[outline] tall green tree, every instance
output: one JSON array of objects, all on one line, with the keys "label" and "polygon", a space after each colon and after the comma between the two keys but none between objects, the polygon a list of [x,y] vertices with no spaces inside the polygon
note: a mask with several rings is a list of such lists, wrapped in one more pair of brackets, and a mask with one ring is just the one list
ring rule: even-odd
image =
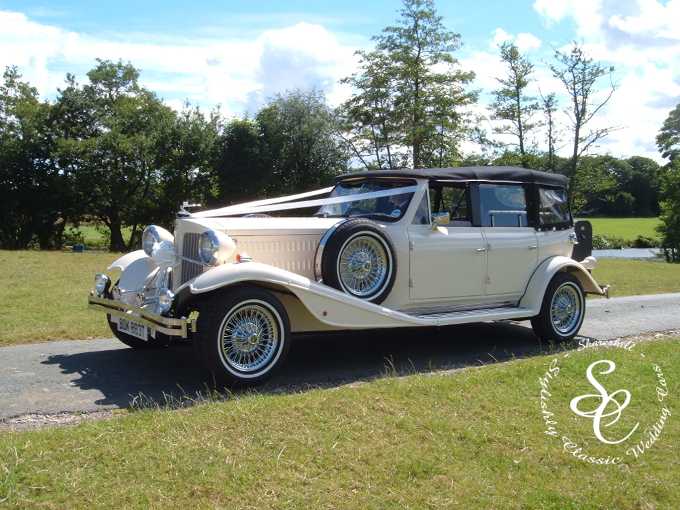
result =
[{"label": "tall green tree", "polygon": [[656,139],[659,149],[663,157],[673,161],[680,157],[680,104],[678,104],[669,114],[665,120],[661,129]]},{"label": "tall green tree", "polygon": [[[87,73],[89,83],[79,86],[72,76],[68,76],[66,89],[60,91],[55,108],[61,120],[58,125],[57,155],[60,166],[77,176],[78,189],[88,215],[105,224],[111,232],[110,249],[116,251],[128,249],[137,242],[142,229],[147,222],[167,218],[167,212],[160,206],[163,176],[163,168],[168,168],[165,149],[168,138],[172,136],[175,114],[152,93],[138,84],[139,72],[130,64],[99,60],[97,66]],[[130,241],[126,243],[123,236],[123,227],[129,227],[131,231]]]},{"label": "tall green tree", "polygon": [[23,80],[16,67],[10,67],[5,70],[0,88],[0,214],[3,218],[0,224],[0,247],[12,249],[25,248],[35,242],[42,248],[58,247],[61,242],[61,236],[66,222],[73,214],[72,176],[59,170],[52,159],[53,135],[51,128],[51,106],[46,102],[40,100],[36,89]]},{"label": "tall green tree", "polygon": [[558,132],[555,117],[557,110],[558,101],[555,93],[551,93],[544,96],[541,93],[540,105],[544,119],[546,148],[547,164],[545,169],[552,172],[556,172],[556,146],[558,142]]},{"label": "tall green tree", "polygon": [[[613,67],[608,67],[588,57],[582,47],[574,43],[570,51],[564,52],[557,50],[555,54],[555,63],[550,66],[553,76],[559,80],[563,85],[570,104],[566,111],[571,121],[572,133],[572,144],[571,159],[568,169],[568,175],[571,179],[571,189],[575,187],[579,159],[591,148],[612,132],[614,127],[590,128],[592,120],[607,104],[615,91],[615,86],[612,80]],[[602,87],[601,83],[603,79],[608,80],[606,88]],[[605,91],[603,95],[598,93]]]},{"label": "tall green tree", "polygon": [[680,262],[680,159],[676,158],[664,168],[661,174],[661,213],[660,217],[661,223],[657,229],[662,236],[662,242],[667,260],[670,262]]},{"label": "tall green tree", "polygon": [[529,143],[529,134],[537,125],[532,119],[540,109],[539,102],[527,93],[534,67],[527,57],[522,55],[516,45],[506,41],[500,47],[500,56],[507,69],[507,74],[497,80],[501,86],[493,92],[494,100],[490,107],[492,112],[492,118],[504,122],[501,126],[496,128],[495,132],[499,134],[508,134],[515,138],[518,151],[522,158],[522,165],[527,166],[524,161]]},{"label": "tall green tree", "polygon": [[[476,93],[466,89],[474,77],[472,72],[461,71],[453,54],[460,46],[460,35],[447,29],[437,13],[432,0],[404,0],[396,25],[388,26],[375,38],[376,46],[373,51],[359,53],[361,64],[359,73],[346,80],[355,88],[355,94],[343,107],[354,127],[354,139],[362,140],[379,152],[390,150],[387,161],[377,156],[373,165],[379,167],[411,166],[418,167],[450,164],[459,158],[460,140],[467,129],[464,107],[476,101]],[[378,100],[380,105],[378,115],[372,115],[371,106]]]},{"label": "tall green tree", "polygon": [[338,173],[346,172],[349,157],[344,145],[337,135],[339,129],[334,114],[327,104],[324,95],[317,91],[302,91],[298,90],[278,95],[259,111],[256,118],[262,143],[262,160],[269,173],[266,187],[263,191],[268,194],[295,192],[329,184]]}]

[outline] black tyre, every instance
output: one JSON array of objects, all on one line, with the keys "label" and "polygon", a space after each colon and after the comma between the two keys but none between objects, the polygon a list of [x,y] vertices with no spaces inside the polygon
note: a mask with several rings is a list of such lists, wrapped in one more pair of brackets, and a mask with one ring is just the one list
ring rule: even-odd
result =
[{"label": "black tyre", "polygon": [[561,342],[570,340],[578,333],[585,317],[586,303],[584,291],[578,279],[570,273],[560,272],[555,275],[548,286],[544,296],[540,314],[531,319],[532,326],[537,336],[544,340]]},{"label": "black tyre", "polygon": [[374,221],[358,218],[348,220],[337,227],[326,242],[322,255],[321,266],[321,275],[324,283],[348,294],[375,303],[381,303],[388,295],[392,288],[396,276],[397,264],[394,247],[386,233]]},{"label": "black tyre", "polygon": [[142,340],[123,332],[118,332],[117,324],[111,320],[111,316],[107,313],[107,321],[110,328],[116,338],[133,349],[157,349],[166,347],[169,345],[170,341],[169,337],[161,333],[156,333],[156,338],[149,337],[147,341]]},{"label": "black tyre", "polygon": [[290,330],[289,319],[285,309],[277,297],[266,289],[255,287],[245,286],[223,291],[202,299],[198,306],[199,314],[195,341],[196,352],[215,383],[240,386],[257,384],[269,378],[284,363],[290,348]]}]

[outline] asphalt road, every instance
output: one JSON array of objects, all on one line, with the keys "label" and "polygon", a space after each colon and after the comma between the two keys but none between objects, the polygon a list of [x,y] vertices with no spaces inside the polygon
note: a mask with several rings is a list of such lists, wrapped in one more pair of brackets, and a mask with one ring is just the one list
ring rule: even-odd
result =
[{"label": "asphalt road", "polygon": [[[88,341],[59,341],[0,348],[0,419],[35,413],[88,412],[165,402],[168,395],[177,398],[194,395],[206,388],[204,376],[197,366],[190,346],[181,345],[157,351],[135,351],[112,339]],[[282,392],[320,386],[334,386],[381,376],[391,367],[401,372],[428,371],[499,362],[510,358],[535,355],[546,351],[525,322],[469,325],[434,329],[416,329],[295,337],[287,365],[260,390],[271,392]],[[602,340],[651,332],[680,329],[680,293],[595,300],[589,300],[587,317],[580,335]]]}]

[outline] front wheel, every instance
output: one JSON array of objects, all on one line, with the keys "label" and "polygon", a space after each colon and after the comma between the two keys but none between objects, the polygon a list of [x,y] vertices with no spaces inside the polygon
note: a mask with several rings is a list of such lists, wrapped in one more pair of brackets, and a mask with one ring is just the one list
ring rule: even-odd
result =
[{"label": "front wheel", "polygon": [[285,309],[277,297],[267,290],[256,287],[241,287],[223,292],[206,298],[199,305],[198,331],[195,339],[199,356],[216,383],[223,383],[229,385],[253,385],[268,379],[284,361],[290,348],[290,328],[288,316]]},{"label": "front wheel", "polygon": [[532,326],[537,336],[544,340],[561,342],[571,340],[579,331],[585,317],[586,304],[584,291],[578,279],[570,273],[561,272],[554,276],[547,288],[544,296],[540,314],[531,319]]}]

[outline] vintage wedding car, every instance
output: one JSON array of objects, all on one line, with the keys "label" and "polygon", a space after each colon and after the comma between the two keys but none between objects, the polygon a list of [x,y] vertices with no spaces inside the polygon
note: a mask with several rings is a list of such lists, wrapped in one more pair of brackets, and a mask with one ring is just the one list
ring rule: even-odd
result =
[{"label": "vintage wedding car", "polygon": [[173,337],[192,339],[203,362],[218,380],[250,384],[267,378],[285,359],[294,332],[438,326],[487,321],[530,319],[537,336],[551,340],[566,340],[577,334],[585,316],[585,293],[607,295],[607,288],[599,286],[590,273],[596,262],[587,250],[580,250],[566,195],[567,180],[563,176],[512,167],[469,167],[444,169],[373,171],[340,176],[332,188],[194,213],[180,212],[173,234],[157,226],[148,226],[143,235],[143,249],[125,255],[111,264],[107,274],[97,274],[89,306],[105,312],[114,335],[133,348],[164,345]]}]

